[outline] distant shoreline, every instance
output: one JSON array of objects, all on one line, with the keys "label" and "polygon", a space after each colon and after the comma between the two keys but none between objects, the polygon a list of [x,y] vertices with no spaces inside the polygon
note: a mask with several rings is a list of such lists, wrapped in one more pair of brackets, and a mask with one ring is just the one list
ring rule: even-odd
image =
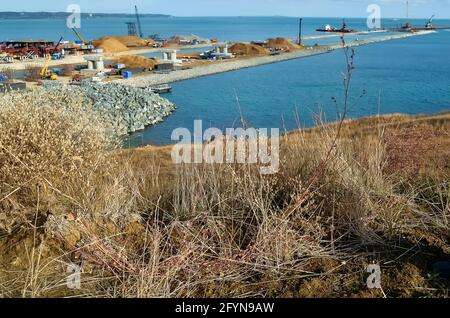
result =
[{"label": "distant shoreline", "polygon": [[[57,19],[66,18],[70,13],[64,12],[45,12],[47,11],[37,12],[11,11],[0,11],[0,20],[7,20],[20,19],[24,20],[31,19]],[[257,15],[253,16],[219,16],[221,15],[213,16],[208,15],[202,16],[175,16],[168,14],[154,14],[144,13],[139,15],[144,18],[292,18],[299,18],[295,16],[282,16],[284,15],[261,16]],[[135,13],[103,13],[90,12],[81,14],[82,18],[130,18],[135,17]],[[329,17],[305,16],[304,19],[341,19],[344,17]],[[381,20],[396,20],[403,21],[405,17],[386,17]],[[367,17],[364,16],[360,17],[345,17],[345,19],[350,20],[366,19]],[[427,20],[429,17],[416,17],[409,20]],[[433,19],[436,21],[450,20],[450,18],[441,17]]]},{"label": "distant shoreline", "polygon": [[[11,12],[0,12],[0,19],[7,20],[19,19],[20,20],[43,19],[64,19],[68,17],[70,13],[64,12]],[[81,16],[83,18],[134,18],[136,14],[114,13],[82,13]],[[170,15],[160,14],[139,14],[143,18],[170,18]]]}]

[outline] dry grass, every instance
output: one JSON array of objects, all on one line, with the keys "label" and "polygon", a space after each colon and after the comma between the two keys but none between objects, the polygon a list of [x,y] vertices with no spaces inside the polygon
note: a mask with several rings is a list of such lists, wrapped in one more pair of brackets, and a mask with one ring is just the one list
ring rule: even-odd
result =
[{"label": "dry grass", "polygon": [[[343,124],[341,136],[330,154],[330,144],[334,144],[337,127],[333,125],[297,132],[283,137],[281,152],[281,172],[272,176],[261,176],[255,167],[247,165],[196,165],[174,166],[170,159],[170,147],[111,151],[107,127],[76,100],[63,96],[41,95],[35,91],[18,99],[12,95],[0,101],[1,189],[1,231],[0,294],[4,296],[45,297],[61,296],[156,297],[286,296],[291,297],[382,297],[380,291],[369,291],[365,286],[365,267],[371,260],[381,263],[384,275],[384,293],[388,296],[412,297],[421,295],[444,296],[449,286],[434,276],[430,276],[432,263],[448,256],[449,203],[448,160],[429,161],[412,179],[410,167],[417,172],[417,160],[400,160],[400,146],[411,146],[411,138],[421,147],[420,158],[432,151],[434,157],[449,156],[448,115],[425,118],[398,116],[362,120]],[[83,269],[81,290],[68,290],[65,284],[66,270],[69,263],[80,264]],[[423,136],[427,130],[426,140],[413,138],[416,134]],[[308,181],[316,175],[314,184]],[[407,274],[410,280],[400,280]],[[330,157],[328,165],[321,165]]]},{"label": "dry grass", "polygon": [[33,65],[27,65],[25,70],[26,72],[25,80],[31,82],[36,82],[42,79],[41,72],[41,67],[37,67]]},{"label": "dry grass", "polygon": [[[281,170],[276,175],[262,176],[253,165],[174,165],[170,158],[171,147],[151,147],[129,150],[114,150],[114,139],[108,126],[77,97],[60,94],[45,95],[37,91],[21,95],[9,93],[0,99],[0,251],[0,295],[31,297],[75,296],[112,297],[281,297],[381,297],[447,296],[449,284],[432,273],[432,263],[449,258],[450,187],[449,182],[449,114],[415,118],[398,115],[324,125],[283,136],[280,149]],[[383,273],[383,291],[368,290],[365,284],[366,265],[372,262],[380,263]],[[83,268],[81,290],[69,290],[65,284],[67,265],[76,263]],[[346,51],[348,69],[345,83],[344,120],[347,107],[354,55]]]},{"label": "dry grass", "polygon": [[74,187],[80,178],[96,172],[97,168],[106,162],[106,150],[111,144],[101,122],[88,108],[83,106],[80,98],[61,94],[46,94],[39,91],[34,91],[26,93],[13,93],[3,96],[0,100],[0,153],[0,210],[3,220],[3,224],[0,229],[10,231],[13,226],[20,225],[27,221],[34,213],[39,203],[39,210],[54,213],[63,202],[57,202],[55,193],[68,196],[68,187]]}]

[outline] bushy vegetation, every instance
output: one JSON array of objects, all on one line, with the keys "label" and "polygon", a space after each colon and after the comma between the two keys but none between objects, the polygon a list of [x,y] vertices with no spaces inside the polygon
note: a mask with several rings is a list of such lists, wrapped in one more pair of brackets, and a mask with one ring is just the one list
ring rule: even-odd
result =
[{"label": "bushy vegetation", "polygon": [[[337,125],[323,125],[315,129],[296,132],[282,137],[281,172],[272,176],[261,176],[252,165],[194,165],[174,166],[170,159],[170,147],[150,147],[132,150],[113,150],[108,127],[75,98],[31,92],[21,96],[11,95],[0,100],[1,222],[0,249],[2,256],[0,267],[0,295],[5,296],[26,296],[181,297],[258,296],[324,297],[447,296],[448,284],[432,272],[433,263],[448,257],[449,227],[449,119],[448,115],[425,118],[389,116],[340,124],[340,139],[335,140]],[[403,144],[411,132],[424,130],[430,137],[421,141],[423,153],[414,162],[414,177],[410,174],[408,154],[396,146]],[[383,272],[383,290],[368,290],[365,284],[365,268],[371,261],[381,264]],[[81,290],[71,290],[65,285],[67,264],[78,263],[83,269]],[[405,162],[399,169],[398,162]]]},{"label": "bushy vegetation", "polygon": [[[261,175],[255,165],[221,164],[174,165],[171,160],[171,147],[150,147],[128,150],[115,149],[113,130],[77,97],[65,94],[44,94],[38,91],[0,97],[0,292],[0,296],[49,297],[61,296],[130,297],[413,297],[421,296],[448,297],[449,282],[433,271],[433,265],[449,258],[450,175],[450,113],[421,118],[397,115],[345,121],[354,58],[346,51],[348,70],[344,80],[345,96],[341,121],[326,126],[319,121],[316,128],[297,131],[282,137],[280,153],[280,171],[273,175]],[[382,272],[382,289],[367,289],[367,266],[372,263],[380,264]],[[68,264],[77,264],[83,269],[81,289],[71,290],[66,285]]]}]

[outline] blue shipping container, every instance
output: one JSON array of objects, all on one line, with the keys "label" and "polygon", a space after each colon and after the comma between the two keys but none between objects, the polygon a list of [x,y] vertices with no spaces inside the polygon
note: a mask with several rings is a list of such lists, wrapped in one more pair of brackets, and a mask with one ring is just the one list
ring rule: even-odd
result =
[{"label": "blue shipping container", "polygon": [[123,73],[123,77],[126,79],[127,79],[132,77],[132,72],[128,71],[124,71]]}]

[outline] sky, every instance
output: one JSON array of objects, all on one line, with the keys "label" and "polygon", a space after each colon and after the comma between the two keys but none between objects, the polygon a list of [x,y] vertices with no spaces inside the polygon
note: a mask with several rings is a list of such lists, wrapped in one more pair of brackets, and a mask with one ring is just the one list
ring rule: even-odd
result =
[{"label": "sky", "polygon": [[[140,13],[161,13],[176,16],[270,16],[279,15],[283,16],[322,17],[368,17],[366,11],[369,4],[380,4],[382,17],[389,18],[404,18],[406,14],[406,0],[189,0],[67,0],[38,0],[10,1],[2,0],[0,11],[66,11],[66,7],[70,4],[76,4],[80,5],[82,12],[123,13],[134,13],[134,5],[138,5]],[[410,0],[410,18],[428,18],[434,14],[439,18],[450,18],[450,0]]]}]

